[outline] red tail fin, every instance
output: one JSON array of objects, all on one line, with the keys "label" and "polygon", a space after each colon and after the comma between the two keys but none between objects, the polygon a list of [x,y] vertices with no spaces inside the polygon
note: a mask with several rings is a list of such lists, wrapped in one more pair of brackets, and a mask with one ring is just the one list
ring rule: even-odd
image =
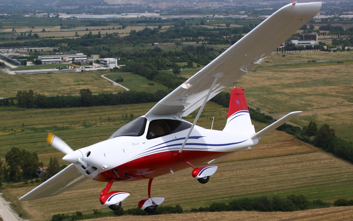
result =
[{"label": "red tail fin", "polygon": [[252,124],[247,104],[243,88],[234,88],[231,92],[229,107],[227,123],[224,129],[222,130],[226,131],[230,131],[234,133],[245,134],[254,134],[255,132],[254,126]]},{"label": "red tail fin", "polygon": [[228,118],[234,114],[235,113],[241,110],[248,110],[248,108],[243,88],[234,88],[233,90],[232,88],[229,105]]}]

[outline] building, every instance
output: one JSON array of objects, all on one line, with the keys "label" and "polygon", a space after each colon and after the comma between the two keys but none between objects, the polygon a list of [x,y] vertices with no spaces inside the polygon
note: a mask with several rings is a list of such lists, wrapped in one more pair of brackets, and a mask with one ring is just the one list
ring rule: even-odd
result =
[{"label": "building", "polygon": [[50,64],[68,62],[87,62],[87,55],[85,55],[82,53],[78,53],[74,54],[58,55],[46,55],[38,56],[38,60],[42,60],[42,64]]},{"label": "building", "polygon": [[313,46],[318,45],[317,39],[318,39],[316,32],[315,34],[302,34],[299,36],[299,40],[291,40],[292,44],[294,44],[296,46]]},{"label": "building", "polygon": [[98,60],[100,57],[100,55],[92,54],[90,58],[90,59],[94,60]]},{"label": "building", "polygon": [[116,58],[101,58],[100,61],[101,66],[112,69],[113,68],[118,67],[118,63]]}]

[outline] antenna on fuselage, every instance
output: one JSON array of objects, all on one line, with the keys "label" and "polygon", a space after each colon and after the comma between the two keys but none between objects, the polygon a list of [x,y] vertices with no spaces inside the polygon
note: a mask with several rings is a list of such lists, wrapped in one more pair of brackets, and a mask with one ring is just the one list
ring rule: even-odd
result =
[{"label": "antenna on fuselage", "polygon": [[211,127],[211,131],[213,129],[214,119],[214,115],[213,117]]}]

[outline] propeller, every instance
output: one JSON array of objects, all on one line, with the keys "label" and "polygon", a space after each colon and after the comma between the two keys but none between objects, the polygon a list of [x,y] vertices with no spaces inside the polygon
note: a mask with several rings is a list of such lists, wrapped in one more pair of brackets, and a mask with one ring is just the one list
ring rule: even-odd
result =
[{"label": "propeller", "polygon": [[88,165],[80,158],[82,158],[82,154],[81,151],[77,150],[76,151],[72,150],[72,148],[61,139],[53,134],[51,133],[49,133],[47,138],[47,142],[52,146],[58,150],[66,154],[62,159],[65,161],[72,163],[79,163],[85,167],[86,169]]},{"label": "propeller", "polygon": [[68,154],[72,152],[74,152],[71,148],[71,147],[58,137],[51,133],[49,133],[47,138],[47,142],[52,146],[58,150],[66,154]]}]

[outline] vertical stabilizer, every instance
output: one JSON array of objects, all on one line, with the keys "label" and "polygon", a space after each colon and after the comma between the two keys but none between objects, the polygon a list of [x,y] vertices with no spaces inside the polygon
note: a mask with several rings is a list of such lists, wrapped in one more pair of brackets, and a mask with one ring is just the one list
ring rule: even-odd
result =
[{"label": "vertical stabilizer", "polygon": [[222,130],[226,131],[230,131],[241,134],[254,134],[255,132],[254,126],[252,124],[244,92],[244,88],[236,88],[232,89],[230,98],[228,116],[227,122],[225,128]]}]

